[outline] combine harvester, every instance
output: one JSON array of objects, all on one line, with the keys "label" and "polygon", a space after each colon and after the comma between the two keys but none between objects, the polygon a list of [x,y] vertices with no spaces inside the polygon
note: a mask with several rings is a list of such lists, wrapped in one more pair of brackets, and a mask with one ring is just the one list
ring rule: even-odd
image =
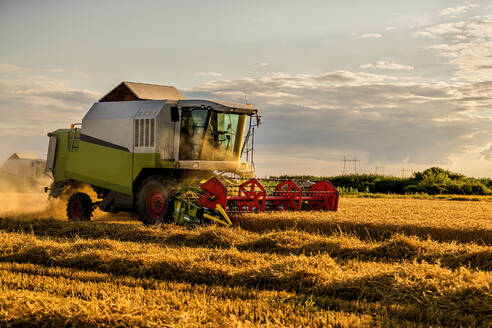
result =
[{"label": "combine harvester", "polygon": [[[71,129],[59,129],[48,134],[49,140],[46,169],[53,177],[53,182],[47,190],[52,198],[70,194],[67,205],[68,220],[90,220],[93,211],[97,206],[103,211],[114,213],[122,211],[137,213],[142,223],[149,224],[172,219],[178,224],[212,222],[231,226],[229,214],[237,212],[255,212],[289,210],[337,210],[339,194],[329,181],[314,182],[306,181],[255,179],[253,158],[255,129],[260,123],[258,110],[249,105],[215,100],[187,100],[175,87],[128,82],[123,82],[92,106],[80,124],[72,124]],[[85,184],[90,185],[100,199],[94,202],[86,193],[76,192],[77,188]]]}]

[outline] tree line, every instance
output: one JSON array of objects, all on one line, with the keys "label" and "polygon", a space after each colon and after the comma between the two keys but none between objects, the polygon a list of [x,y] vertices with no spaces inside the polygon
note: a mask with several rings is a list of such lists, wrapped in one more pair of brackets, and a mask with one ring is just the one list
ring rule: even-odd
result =
[{"label": "tree line", "polygon": [[492,195],[492,179],[486,178],[473,178],[437,167],[432,167],[421,172],[416,172],[410,177],[398,177],[369,174],[355,174],[326,177],[303,175],[284,175],[270,178],[288,179],[328,180],[337,188],[353,192],[382,193],[405,194],[423,193],[431,195],[446,194],[473,195]]}]

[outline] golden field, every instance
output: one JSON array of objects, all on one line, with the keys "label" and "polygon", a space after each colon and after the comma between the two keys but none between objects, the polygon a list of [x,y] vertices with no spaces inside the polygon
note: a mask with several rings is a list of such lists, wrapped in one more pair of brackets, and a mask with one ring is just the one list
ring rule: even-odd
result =
[{"label": "golden field", "polygon": [[435,326],[491,327],[492,318],[492,201],[488,198],[453,200],[396,198],[342,198],[338,213],[293,212],[250,214],[234,218],[238,226],[229,228],[212,225],[189,228],[168,224],[146,227],[126,216],[97,213],[94,222],[67,223],[59,202],[45,208],[7,209],[0,216],[0,326],[16,326],[33,325],[51,327],[65,326],[222,327],[301,327],[420,327]]}]

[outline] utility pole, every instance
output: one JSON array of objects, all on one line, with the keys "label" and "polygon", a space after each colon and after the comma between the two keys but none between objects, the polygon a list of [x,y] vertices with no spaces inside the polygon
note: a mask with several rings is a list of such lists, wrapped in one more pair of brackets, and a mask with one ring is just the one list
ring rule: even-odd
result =
[{"label": "utility pole", "polygon": [[375,175],[379,174],[378,173],[378,170],[381,170],[381,174],[379,175],[384,175],[384,166],[375,166]]},{"label": "utility pole", "polygon": [[402,168],[402,176],[403,178],[406,177],[406,173],[410,173],[408,174],[410,175],[414,172],[413,169],[408,169]]},{"label": "utility pole", "polygon": [[347,162],[353,162],[354,164],[354,174],[357,174],[357,162],[361,161],[359,160],[355,157],[352,159],[347,159],[345,155],[343,159],[344,160],[340,160],[344,163],[342,175],[345,175],[346,170],[347,166]]}]

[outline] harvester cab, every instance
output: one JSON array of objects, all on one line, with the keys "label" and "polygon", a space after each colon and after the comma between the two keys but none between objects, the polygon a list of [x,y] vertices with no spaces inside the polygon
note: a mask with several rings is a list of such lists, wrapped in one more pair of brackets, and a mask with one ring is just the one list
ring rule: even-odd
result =
[{"label": "harvester cab", "polygon": [[[338,192],[328,181],[297,183],[291,180],[279,181],[254,179],[254,132],[259,123],[258,109],[250,105],[214,100],[187,100],[175,87],[128,82],[123,82],[92,106],[79,125],[73,125],[68,129],[60,129],[48,134],[50,139],[47,158],[46,171],[53,176],[53,182],[48,189],[52,197],[68,197],[67,215],[70,220],[90,220],[94,207],[109,212],[136,212],[144,224],[151,224],[169,218],[180,224],[190,223],[213,222],[230,225],[231,221],[228,215],[233,212],[259,212],[267,210],[336,210],[338,202]],[[77,190],[84,185],[89,185],[97,195],[97,199],[92,199],[85,193]]]},{"label": "harvester cab", "polygon": [[[234,172],[241,176],[252,176],[254,172],[254,165],[251,156],[254,138],[254,127],[258,125],[258,110],[251,106],[228,102],[204,100],[182,100],[170,109],[178,113],[173,115],[179,127],[179,135],[174,136],[179,139],[176,157],[177,167],[185,169],[199,169],[210,171]],[[240,161],[243,156],[246,161]]]}]

